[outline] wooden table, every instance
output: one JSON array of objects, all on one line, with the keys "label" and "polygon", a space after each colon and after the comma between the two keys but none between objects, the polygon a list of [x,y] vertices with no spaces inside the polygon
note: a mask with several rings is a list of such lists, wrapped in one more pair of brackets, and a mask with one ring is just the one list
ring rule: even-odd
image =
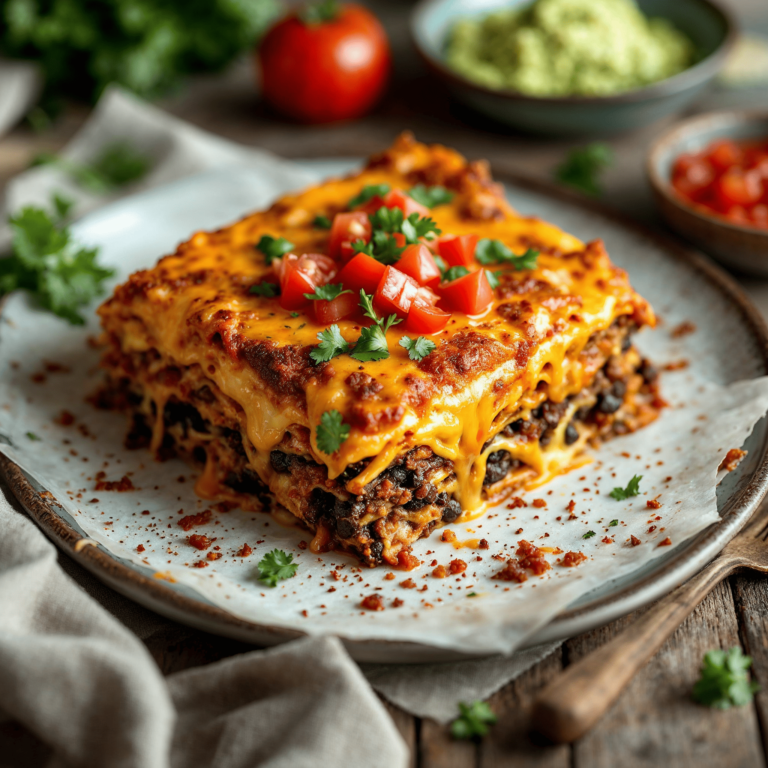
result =
[{"label": "wooden table", "polygon": [[[420,768],[509,767],[670,768],[674,766],[749,768],[765,765],[768,746],[768,586],[760,576],[737,575],[720,585],[692,614],[641,673],[593,732],[572,746],[548,746],[527,734],[528,710],[537,691],[561,669],[596,648],[633,620],[631,616],[565,642],[561,649],[498,692],[489,702],[500,721],[480,744],[452,741],[447,727],[413,717],[386,703],[411,752],[411,764]],[[403,129],[413,130],[419,139],[452,145],[472,158],[485,157],[493,164],[546,179],[573,143],[515,135],[459,108],[427,77],[410,48],[406,26],[410,4],[401,0],[371,3],[387,25],[398,62],[393,90],[376,115],[352,124],[315,128],[287,124],[266,111],[258,102],[248,61],[225,76],[199,79],[182,93],[161,103],[162,107],[206,129],[243,143],[268,149],[287,157],[360,156],[382,149]],[[701,708],[690,701],[691,690],[705,651],[738,645],[754,659],[754,676],[764,689],[751,706],[723,712]],[[648,144],[665,126],[660,124],[610,141],[617,159],[604,178],[610,203],[653,227],[660,227],[643,174],[643,161]],[[172,624],[149,639],[148,647],[165,674],[249,650],[249,646]],[[0,141],[0,182],[25,168],[37,151],[58,149],[80,126],[88,110],[72,106],[53,128],[38,136],[22,127]],[[46,751],[18,726],[2,724],[0,732],[0,765],[42,765]],[[714,93],[700,102],[696,109],[755,104],[750,94]],[[729,0],[747,22],[765,12],[764,0]],[[768,283],[747,279],[742,282],[768,315]],[[91,591],[97,590],[90,576],[68,561],[64,567]],[[24,755],[24,762],[14,761],[13,754]]]}]

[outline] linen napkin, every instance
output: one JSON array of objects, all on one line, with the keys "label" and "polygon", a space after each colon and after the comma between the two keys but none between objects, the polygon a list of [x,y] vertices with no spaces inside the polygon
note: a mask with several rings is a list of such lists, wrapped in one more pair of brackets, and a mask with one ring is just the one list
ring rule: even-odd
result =
[{"label": "linen napkin", "polygon": [[[382,729],[390,748],[368,741],[374,752],[387,758],[389,765],[398,765],[403,745],[385,712],[338,641],[330,639],[303,641],[269,651],[249,654],[195,671],[169,677],[167,691],[155,666],[153,684],[160,689],[155,706],[166,712],[144,719],[139,713],[145,701],[137,690],[118,676],[126,659],[136,659],[135,665],[149,680],[152,663],[138,640],[175,625],[113,593],[86,574],[79,577],[93,601],[56,567],[50,546],[26,519],[11,526],[1,521],[5,545],[17,553],[14,581],[25,568],[43,568],[45,579],[57,587],[41,587],[24,602],[50,611],[57,621],[74,622],[80,630],[66,632],[67,653],[52,653],[47,666],[52,679],[78,680],[78,698],[60,714],[62,724],[82,716],[83,691],[98,695],[105,675],[116,683],[122,705],[133,719],[122,720],[122,731],[98,728],[99,747],[106,750],[106,735],[114,736],[114,749],[131,740],[133,731],[144,731],[153,751],[173,749],[170,765],[176,765],[176,753],[189,746],[180,734],[188,727],[207,733],[206,750],[219,743],[206,724],[208,716],[221,725],[219,737],[240,719],[265,721],[264,734],[276,733],[296,710],[295,700],[307,697],[301,719],[309,724],[296,743],[306,745],[314,738],[316,749],[331,749],[328,739],[346,744],[338,730],[343,722],[338,713],[362,707],[387,723]],[[98,196],[81,189],[60,168],[47,166],[29,170],[9,183],[6,199],[11,212],[26,204],[48,205],[53,191],[62,192],[75,201],[76,216],[123,195],[212,168],[235,164],[251,166],[274,185],[276,193],[317,181],[315,174],[260,150],[241,146],[211,135],[165,113],[114,87],[105,94],[86,125],[61,154],[72,161],[87,163],[115,140],[128,140],[134,148],[153,157],[153,169],[141,182],[110,196]],[[414,714],[446,722],[457,715],[456,702],[487,698],[557,647],[555,643],[505,658],[419,666],[365,664],[362,671],[372,686],[395,704]],[[51,743],[53,734],[64,741],[55,744],[69,760],[83,758],[91,729],[61,728],[61,732],[47,728],[48,709],[38,710],[38,701],[51,686],[27,687],[24,694],[7,691],[8,703],[0,696],[0,706]],[[22,631],[30,634],[29,648],[37,648],[37,634],[50,643],[47,620],[36,618],[37,609],[28,608]],[[212,764],[238,766],[254,745],[233,743],[226,762]],[[79,595],[76,599],[42,600],[48,589]],[[17,598],[0,584],[0,606]],[[227,694],[214,695],[218,681],[229,686]],[[307,679],[302,687],[284,668]],[[166,721],[177,717],[176,738]],[[313,764],[322,762],[326,755],[316,750]],[[99,707],[99,715],[109,719],[111,709]],[[104,666],[90,667],[92,653]],[[70,658],[78,659],[77,674],[72,673]],[[5,615],[0,609],[0,633],[4,632]],[[98,616],[78,625],[80,615]],[[257,725],[249,724],[245,731],[260,733]],[[276,722],[264,714],[268,714],[275,706]],[[329,677],[338,681],[325,692]],[[26,709],[18,710],[20,700],[27,700]],[[236,681],[248,680],[244,691]],[[102,606],[120,621],[115,622]],[[208,704],[193,706],[193,700]],[[207,685],[212,693],[202,694]]]}]

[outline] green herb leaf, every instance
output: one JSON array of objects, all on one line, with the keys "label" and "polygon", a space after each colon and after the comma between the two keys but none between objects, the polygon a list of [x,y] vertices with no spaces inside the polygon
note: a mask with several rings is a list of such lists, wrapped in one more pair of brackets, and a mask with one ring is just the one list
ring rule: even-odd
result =
[{"label": "green herb leaf", "polygon": [[436,344],[432,341],[423,336],[413,339],[407,336],[403,336],[398,343],[407,350],[410,359],[416,361],[420,361],[436,349]]},{"label": "green herb leaf", "polygon": [[57,223],[60,225],[64,223],[75,202],[57,192],[54,191],[52,199],[57,219]]},{"label": "green herb leaf", "polygon": [[32,432],[26,432],[26,436],[29,440],[34,441],[41,441],[41,439],[39,436]]},{"label": "green herb leaf", "polygon": [[715,650],[708,652],[704,657],[699,679],[695,684],[693,690],[693,700],[701,704],[718,709],[727,709],[733,706],[743,706],[752,701],[754,693],[761,687],[755,682],[750,681],[747,672],[752,663],[752,658],[744,655],[739,647],[733,647],[729,651]]},{"label": "green herb leaf", "polygon": [[333,358],[349,351],[349,344],[342,336],[338,325],[334,324],[325,330],[319,333],[317,337],[320,343],[317,347],[310,351],[310,358],[317,364],[327,362]]},{"label": "green herb leaf", "polygon": [[484,238],[478,241],[474,256],[478,262],[485,266],[493,264],[509,264],[517,270],[535,269],[539,251],[529,248],[524,254],[517,256],[502,241]]},{"label": "green herb leaf", "polygon": [[406,242],[411,244],[418,243],[421,237],[431,241],[436,235],[440,235],[443,232],[438,227],[434,220],[428,217],[420,217],[418,213],[411,213],[401,226],[401,232],[406,237]]},{"label": "green herb leaf", "polygon": [[293,318],[298,318],[300,315],[300,313],[296,311],[292,311],[290,314],[290,317]]},{"label": "green herb leaf", "polygon": [[299,13],[300,18],[305,24],[310,25],[333,21],[337,16],[339,12],[339,6],[337,0],[318,0],[320,1],[311,3],[304,7]]},{"label": "green herb leaf", "polygon": [[381,325],[376,324],[367,328],[362,328],[360,336],[351,355],[355,359],[361,362],[376,361],[389,358],[389,352],[385,332]]},{"label": "green herb leaf", "polygon": [[470,274],[470,270],[462,265],[458,265],[449,268],[443,275],[443,282],[449,282]]},{"label": "green herb leaf", "polygon": [[433,257],[436,264],[441,274],[441,280],[443,280],[445,273],[449,270],[447,263],[438,255],[434,255]]},{"label": "green herb leaf", "polygon": [[266,256],[266,264],[270,265],[275,258],[280,258],[291,251],[295,245],[282,237],[276,238],[270,235],[263,235],[255,247]]},{"label": "green herb leaf", "polygon": [[18,289],[25,289],[35,296],[41,306],[71,323],[81,325],[85,322],[77,310],[103,293],[103,282],[114,274],[113,270],[99,266],[96,261],[98,250],[79,247],[71,241],[69,230],[58,223],[43,208],[26,207],[9,220],[13,235],[13,254],[8,258],[0,260],[0,295]]},{"label": "green herb leaf", "polygon": [[603,193],[598,179],[603,170],[610,166],[613,160],[613,155],[610,147],[603,143],[595,142],[584,147],[572,150],[561,165],[555,171],[555,178],[563,184],[571,187],[591,196],[598,196]]},{"label": "green herb leaf", "polygon": [[499,285],[499,276],[500,272],[494,272],[490,270],[486,269],[484,271],[487,279],[492,290],[496,290]]},{"label": "green herb leaf", "polygon": [[374,230],[381,230],[385,232],[394,234],[400,232],[404,221],[404,216],[403,211],[398,208],[388,208],[382,205],[375,213],[369,214],[369,220]]},{"label": "green herb leaf", "polygon": [[469,593],[465,596],[468,597],[474,597],[478,596],[478,593],[472,592]]},{"label": "green herb leaf", "polygon": [[388,234],[382,231],[377,230],[372,233],[371,245],[373,250],[368,254],[373,256],[378,261],[386,265],[396,264],[405,248],[398,245],[394,235]]},{"label": "green herb leaf", "polygon": [[616,518],[609,523],[609,527],[616,527],[618,524],[619,522]]},{"label": "green herb leaf", "polygon": [[643,476],[634,475],[625,488],[617,487],[614,488],[609,495],[616,500],[624,500],[639,495],[639,484]]},{"label": "green herb leaf", "polygon": [[293,564],[293,554],[288,554],[281,550],[275,549],[264,556],[258,564],[258,576],[259,580],[271,587],[275,587],[279,581],[289,578],[294,576],[298,568],[298,564]]},{"label": "green herb leaf", "polygon": [[251,286],[249,293],[268,298],[273,298],[280,294],[280,290],[277,284],[265,281]]},{"label": "green herb leaf", "polygon": [[313,221],[313,226],[317,228],[324,229],[329,229],[332,227],[332,223],[330,219],[323,215],[317,215]]},{"label": "green herb leaf", "polygon": [[368,202],[375,197],[382,197],[390,191],[390,185],[385,183],[370,185],[366,185],[359,194],[350,200],[347,207],[353,209],[362,205]]},{"label": "green herb leaf", "polygon": [[362,310],[364,315],[378,324],[382,322],[375,310],[373,306],[373,294],[366,294],[362,288],[360,291],[360,298],[359,305]]},{"label": "green herb leaf", "polygon": [[320,300],[331,301],[343,294],[352,293],[352,291],[344,288],[342,284],[327,284],[325,285],[317,286],[314,293],[310,294],[305,292],[304,297],[310,300]]},{"label": "green herb leaf", "polygon": [[422,184],[418,184],[412,188],[408,193],[411,198],[422,205],[431,208],[441,205],[450,203],[456,195],[442,186],[432,186],[428,187]]},{"label": "green herb leaf", "polygon": [[597,534],[595,532],[590,530],[591,531],[586,532],[582,537],[582,539],[588,539],[593,537]]},{"label": "green herb leaf", "polygon": [[451,733],[454,739],[476,739],[484,736],[489,732],[489,727],[497,722],[497,718],[487,703],[478,700],[468,704],[463,702],[459,703],[460,716],[451,724]]},{"label": "green herb leaf", "polygon": [[317,430],[317,445],[319,450],[327,454],[333,454],[339,449],[341,445],[348,437],[350,433],[350,426],[343,422],[341,414],[336,410],[332,410],[322,414]]}]

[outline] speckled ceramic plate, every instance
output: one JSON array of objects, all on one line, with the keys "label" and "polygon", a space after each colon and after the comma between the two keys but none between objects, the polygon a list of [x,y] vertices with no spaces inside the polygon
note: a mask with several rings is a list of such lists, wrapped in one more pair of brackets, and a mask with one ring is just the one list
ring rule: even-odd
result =
[{"label": "speckled ceramic plate", "polygon": [[[634,286],[652,301],[662,317],[672,308],[658,303],[660,278],[674,283],[675,311],[693,320],[707,340],[707,354],[717,362],[716,377],[722,384],[768,374],[768,333],[761,317],[734,282],[706,259],[672,241],[650,233],[595,204],[564,191],[504,174],[496,167],[496,176],[506,181],[509,200],[520,213],[539,215],[585,240],[603,237],[615,263],[630,270]],[[577,601],[528,641],[527,645],[571,636],[615,619],[663,595],[698,571],[739,531],[762,500],[768,488],[768,427],[762,418],[747,441],[748,457],[718,488],[718,506],[722,521],[620,580],[609,581]],[[0,463],[16,496],[49,537],[68,554],[118,592],[174,620],[215,633],[262,645],[279,643],[300,636],[301,632],[242,620],[211,603],[190,587],[153,578],[152,570],[120,558],[87,541],[75,520],[40,494],[45,489],[7,459],[0,457]],[[77,222],[78,234],[96,243],[109,236],[110,229],[121,230],[127,219],[142,224],[142,245],[147,246],[147,237],[155,237],[151,244],[159,256],[196,229],[214,227],[236,218],[249,208],[247,170],[229,170],[204,174],[115,203]],[[418,662],[456,659],[460,654],[420,644],[368,639],[348,642],[351,653],[359,660],[386,662]],[[323,175],[347,171],[352,163],[337,160],[309,164]],[[146,235],[154,226],[156,234]]]}]

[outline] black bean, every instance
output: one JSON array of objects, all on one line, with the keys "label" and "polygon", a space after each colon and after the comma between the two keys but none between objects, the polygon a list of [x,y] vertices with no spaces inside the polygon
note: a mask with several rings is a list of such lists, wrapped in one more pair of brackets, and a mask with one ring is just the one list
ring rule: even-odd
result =
[{"label": "black bean", "polygon": [[632,345],[632,341],[631,336],[628,332],[622,340],[621,348],[622,352],[627,352]]},{"label": "black bean", "polygon": [[611,414],[616,412],[622,405],[622,400],[609,393],[605,393],[600,396],[598,403],[598,410],[605,414]]},{"label": "black bean", "polygon": [[347,518],[343,518],[337,521],[337,535],[341,538],[352,538],[356,533],[358,529],[356,525]]},{"label": "black bean", "polygon": [[442,517],[443,522],[449,523],[454,521],[459,518],[462,512],[461,506],[457,500],[451,499],[445,506]]},{"label": "black bean", "polygon": [[612,394],[618,398],[623,399],[626,393],[626,385],[624,381],[618,380],[612,384],[611,390]]},{"label": "black bean", "polygon": [[638,371],[646,383],[653,383],[658,377],[658,372],[652,364],[645,358],[641,363],[640,367]]},{"label": "black bean", "polygon": [[573,424],[569,424],[566,429],[564,437],[566,445],[571,445],[577,441],[579,437],[578,431]]},{"label": "black bean", "polygon": [[483,481],[483,485],[491,485],[501,480],[509,473],[511,466],[511,457],[507,450],[501,450],[491,453],[488,457],[486,463],[486,473]]},{"label": "black bean", "polygon": [[370,549],[371,557],[376,561],[380,560],[381,556],[383,552],[383,543],[380,541],[375,541],[370,545]]},{"label": "black bean", "polygon": [[281,473],[287,472],[290,470],[291,462],[291,457],[290,457],[282,451],[274,450],[270,452],[270,463],[274,471]]}]

